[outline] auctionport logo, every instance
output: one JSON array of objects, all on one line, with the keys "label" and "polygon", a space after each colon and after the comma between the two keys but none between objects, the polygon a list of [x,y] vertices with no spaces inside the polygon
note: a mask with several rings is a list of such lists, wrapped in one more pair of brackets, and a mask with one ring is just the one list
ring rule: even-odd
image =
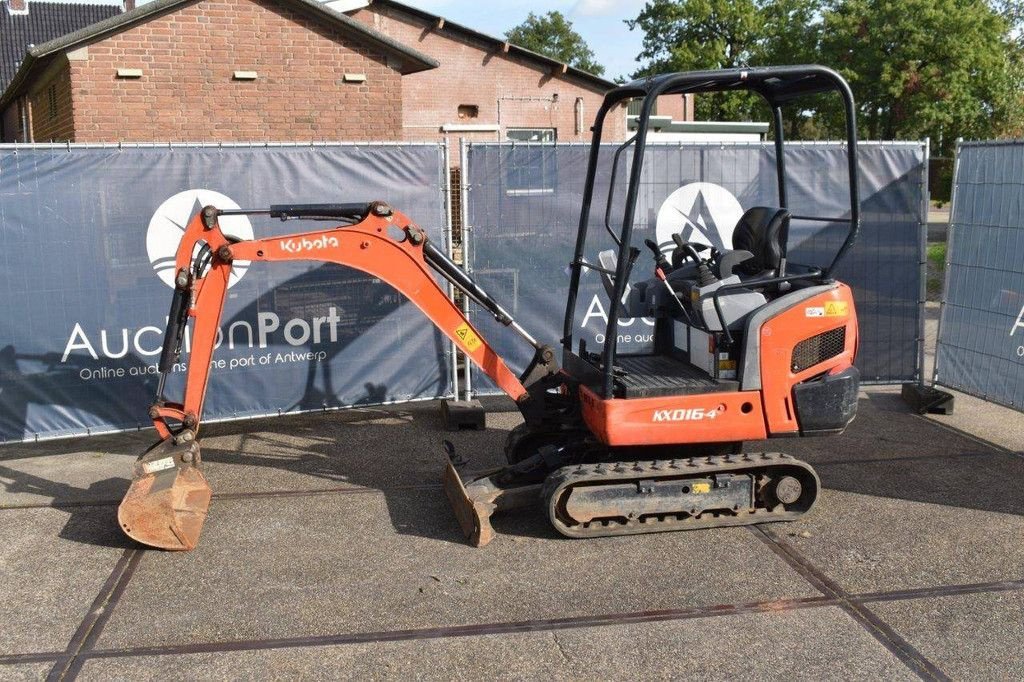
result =
[{"label": "auctionport logo", "polygon": [[[175,258],[179,243],[191,218],[206,205],[211,205],[224,209],[236,209],[240,206],[227,196],[214,191],[203,189],[191,189],[176,194],[164,201],[156,210],[149,223],[146,239],[148,257],[158,277],[169,287],[174,288]],[[242,240],[252,240],[254,235],[252,226],[247,216],[223,216],[219,221],[223,234]],[[233,261],[228,286],[233,286],[244,276],[249,266],[250,261]]]},{"label": "auctionport logo", "polygon": [[[1009,335],[1013,338],[1018,330],[1024,330],[1024,307],[1023,305],[1013,325],[1010,330]],[[1024,359],[1024,343],[1016,348],[1015,353],[1017,358]]]},{"label": "auctionport logo", "polygon": [[732,232],[743,213],[741,205],[733,194],[717,184],[705,182],[694,182],[681,187],[668,196],[660,208],[656,220],[656,236],[661,250],[670,251],[676,247],[671,235],[680,234],[684,242],[702,243],[723,250],[732,246]]}]

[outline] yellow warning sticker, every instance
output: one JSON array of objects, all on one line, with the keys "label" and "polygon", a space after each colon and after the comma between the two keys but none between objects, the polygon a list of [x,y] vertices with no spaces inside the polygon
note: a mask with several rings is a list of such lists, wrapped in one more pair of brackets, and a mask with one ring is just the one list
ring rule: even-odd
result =
[{"label": "yellow warning sticker", "polygon": [[455,329],[455,335],[463,342],[465,346],[470,352],[474,352],[476,350],[482,345],[482,341],[480,339],[474,332],[467,323],[464,323]]},{"label": "yellow warning sticker", "polygon": [[695,493],[701,494],[710,493],[710,483],[694,483],[691,490]]},{"label": "yellow warning sticker", "polygon": [[824,313],[826,317],[839,316],[845,316],[849,314],[849,307],[848,302],[841,301],[827,302],[824,309]]}]

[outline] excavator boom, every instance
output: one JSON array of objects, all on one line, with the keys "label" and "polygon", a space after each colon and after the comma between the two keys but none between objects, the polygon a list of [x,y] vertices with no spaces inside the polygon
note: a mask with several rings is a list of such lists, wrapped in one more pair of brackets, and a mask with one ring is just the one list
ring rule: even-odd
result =
[{"label": "excavator boom", "polygon": [[[488,376],[529,414],[530,390],[523,384],[558,372],[551,349],[535,342],[496,302],[430,242],[425,232],[408,218],[381,201],[368,204],[326,204],[275,206],[268,210],[241,210],[223,211],[209,205],[190,219],[176,254],[176,285],[159,365],[160,380],[157,398],[149,412],[161,440],[142,455],[136,464],[133,482],[119,508],[119,521],[124,532],[141,543],[159,548],[187,550],[196,547],[213,493],[202,474],[198,436],[217,332],[221,321],[229,277],[234,261],[321,261],[347,266],[381,279],[406,296]],[[500,322],[517,330],[536,350],[534,361],[522,380],[513,373],[440,286],[434,274],[439,274],[493,313]],[[260,213],[284,219],[316,219],[348,222],[330,229],[242,242],[222,233],[218,217],[238,213]],[[179,402],[168,401],[164,394],[164,380],[178,360],[188,319],[194,319],[183,399]]]}]

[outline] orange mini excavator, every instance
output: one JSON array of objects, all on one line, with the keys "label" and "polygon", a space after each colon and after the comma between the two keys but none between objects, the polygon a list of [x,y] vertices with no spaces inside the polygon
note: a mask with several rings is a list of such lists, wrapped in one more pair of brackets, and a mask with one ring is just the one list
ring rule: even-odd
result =
[{"label": "orange mini excavator", "polygon": [[[460,525],[475,546],[492,540],[491,514],[517,507],[540,504],[559,533],[577,538],[749,524],[798,518],[815,504],[820,482],[810,465],[780,453],[743,453],[742,441],[839,433],[855,418],[859,379],[854,363],[859,335],[851,289],[831,276],[857,235],[859,220],[854,102],[848,85],[837,73],[819,66],[788,66],[667,74],[631,82],[608,92],[596,116],[566,307],[560,364],[553,349],[537,341],[467,274],[434,245],[411,219],[384,203],[281,205],[261,210],[204,208],[190,220],[176,255],[176,284],[160,363],[161,381],[150,414],[161,439],[136,462],[134,480],[119,509],[119,521],[126,534],[145,544],[166,549],[191,549],[197,544],[212,494],[201,470],[198,436],[211,359],[233,262],[309,260],[341,264],[382,279],[407,297],[518,405],[524,423],[510,432],[505,448],[507,467],[473,474],[451,451],[443,483]],[[649,120],[659,95],[749,90],[764,97],[774,114],[778,207],[750,207],[735,226],[732,248],[712,249],[676,234],[671,245],[648,244],[654,258],[653,277],[626,287],[640,252],[631,242]],[[844,103],[847,139],[850,212],[842,217],[791,214],[787,201],[781,108],[802,96],[836,92]],[[621,222],[611,220],[611,198],[603,220],[613,247],[592,263],[585,258],[603,126],[608,115],[634,98],[642,101],[638,132],[615,151],[611,182],[624,151],[632,150]],[[520,375],[514,374],[440,287],[434,275],[440,275],[534,347],[533,360]],[[849,230],[830,263],[812,267],[787,261],[790,221],[846,223]],[[572,341],[582,271],[598,272],[610,297],[604,345],[594,351]],[[240,242],[221,231],[218,218],[242,213],[335,222],[329,230]],[[618,319],[638,315],[655,318],[653,350],[642,355],[617,351]],[[164,379],[179,357],[189,318],[194,322],[183,401],[174,403],[164,396]]]}]

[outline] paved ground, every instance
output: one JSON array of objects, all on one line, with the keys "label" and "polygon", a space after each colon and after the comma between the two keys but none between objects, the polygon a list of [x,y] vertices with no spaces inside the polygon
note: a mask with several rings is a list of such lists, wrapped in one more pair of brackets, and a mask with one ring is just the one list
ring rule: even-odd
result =
[{"label": "paved ground", "polygon": [[[439,486],[444,437],[484,466],[498,462],[506,431],[519,421],[504,402],[493,402],[486,432],[444,433],[436,404],[421,404],[209,426],[203,439],[207,474],[217,494],[199,549],[186,555],[143,550],[120,535],[114,514],[133,458],[154,438],[150,432],[6,447],[0,453],[0,679],[336,677],[385,678],[581,678],[1020,679],[1024,653],[1024,416],[960,395],[954,416],[925,418],[910,413],[892,389],[864,393],[857,422],[841,438],[750,444],[750,450],[781,447],[815,465],[826,488],[818,508],[800,523],[586,541],[567,541],[550,529],[539,510],[496,520],[499,539],[483,550],[465,546]],[[937,308],[931,307],[926,331],[932,346]]]},{"label": "paved ground", "polygon": [[949,204],[947,204],[941,209],[930,208],[927,219],[928,229],[928,242],[941,242],[946,241],[950,216]]},{"label": "paved ground", "polygon": [[131,460],[154,436],[145,432],[0,449],[0,679],[223,678],[282,677],[563,678],[972,679],[1020,678],[1024,627],[1024,453],[993,444],[1024,421],[1016,412],[991,427],[955,416],[944,423],[910,414],[891,390],[864,394],[858,419],[845,436],[826,440],[772,442],[814,463],[827,489],[812,516],[794,524],[584,541],[561,539],[538,511],[496,520],[499,538],[483,550],[465,546],[439,486],[443,437],[484,463],[497,460],[507,430],[519,421],[513,413],[493,411],[486,432],[444,433],[435,404],[424,404],[210,426],[203,441],[208,477],[217,493],[200,547],[189,555],[144,551],[120,535],[114,505],[125,489]]}]

